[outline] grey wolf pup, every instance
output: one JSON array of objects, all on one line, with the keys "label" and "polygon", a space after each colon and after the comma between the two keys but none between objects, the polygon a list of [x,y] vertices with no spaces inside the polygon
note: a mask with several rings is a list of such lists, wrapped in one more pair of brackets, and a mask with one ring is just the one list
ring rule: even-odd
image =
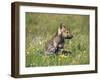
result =
[{"label": "grey wolf pup", "polygon": [[61,23],[58,29],[58,30],[52,38],[48,43],[47,50],[52,53],[55,54],[57,54],[60,50],[64,48],[65,40],[66,39],[72,39],[73,36],[71,32],[70,33],[70,29],[66,26],[64,25],[66,24]]}]

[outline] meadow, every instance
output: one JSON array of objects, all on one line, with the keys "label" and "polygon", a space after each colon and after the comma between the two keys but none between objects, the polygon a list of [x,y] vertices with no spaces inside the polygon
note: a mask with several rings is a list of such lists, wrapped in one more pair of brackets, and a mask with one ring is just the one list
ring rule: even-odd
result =
[{"label": "meadow", "polygon": [[[89,64],[89,16],[87,15],[83,15],[65,14],[58,14],[40,13],[36,13],[26,12],[26,42],[25,49],[26,67],[35,67],[50,66],[54,66],[71,65],[82,65]],[[64,23],[65,25],[69,26],[70,29],[73,34],[74,37],[73,38],[69,40],[65,40],[65,44],[64,49],[65,50],[71,51],[71,54],[69,54],[66,56],[62,54],[58,55],[52,54],[54,55],[45,55],[46,51],[46,47],[48,42],[52,37],[57,30],[60,24],[60,23]],[[61,53],[60,51],[59,53]]]}]

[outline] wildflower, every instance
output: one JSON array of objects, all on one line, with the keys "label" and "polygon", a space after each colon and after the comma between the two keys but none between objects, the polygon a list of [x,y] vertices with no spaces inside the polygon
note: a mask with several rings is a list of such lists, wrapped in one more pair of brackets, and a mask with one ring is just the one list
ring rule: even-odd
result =
[{"label": "wildflower", "polygon": [[27,50],[26,54],[28,55],[29,53]]},{"label": "wildflower", "polygon": [[41,41],[39,41],[40,46],[43,42]]},{"label": "wildflower", "polygon": [[83,52],[84,53],[86,53],[85,49]]},{"label": "wildflower", "polygon": [[72,44],[72,41],[70,41],[70,44]]},{"label": "wildflower", "polygon": [[30,66],[33,66],[33,64],[30,64]]},{"label": "wildflower", "polygon": [[61,61],[61,58],[57,59],[60,61]]},{"label": "wildflower", "polygon": [[64,58],[64,54],[63,54],[59,56],[62,58]]}]

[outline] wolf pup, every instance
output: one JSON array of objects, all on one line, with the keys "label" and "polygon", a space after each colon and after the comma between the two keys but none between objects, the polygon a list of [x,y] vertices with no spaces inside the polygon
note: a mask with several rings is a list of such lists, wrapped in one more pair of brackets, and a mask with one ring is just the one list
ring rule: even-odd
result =
[{"label": "wolf pup", "polygon": [[59,53],[57,52],[64,48],[65,39],[71,39],[73,37],[72,33],[71,33],[69,28],[67,27],[62,23],[61,23],[59,27],[57,32],[56,33],[48,43],[48,46],[47,47],[49,52],[54,53],[54,54]]}]

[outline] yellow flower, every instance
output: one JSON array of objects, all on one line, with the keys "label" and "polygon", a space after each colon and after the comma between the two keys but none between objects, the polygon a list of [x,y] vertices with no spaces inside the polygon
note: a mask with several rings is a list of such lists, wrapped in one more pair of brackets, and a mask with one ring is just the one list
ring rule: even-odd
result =
[{"label": "yellow flower", "polygon": [[72,41],[70,41],[70,44],[72,44]]},{"label": "yellow flower", "polygon": [[29,53],[27,50],[26,54],[28,55]]},{"label": "yellow flower", "polygon": [[83,52],[84,53],[86,53],[85,49]]},{"label": "yellow flower", "polygon": [[65,58],[64,57],[63,53],[62,55],[60,55],[61,58]]},{"label": "yellow flower", "polygon": [[60,61],[61,61],[61,58],[57,59]]},{"label": "yellow flower", "polygon": [[64,56],[64,58],[67,58],[67,56]]}]

